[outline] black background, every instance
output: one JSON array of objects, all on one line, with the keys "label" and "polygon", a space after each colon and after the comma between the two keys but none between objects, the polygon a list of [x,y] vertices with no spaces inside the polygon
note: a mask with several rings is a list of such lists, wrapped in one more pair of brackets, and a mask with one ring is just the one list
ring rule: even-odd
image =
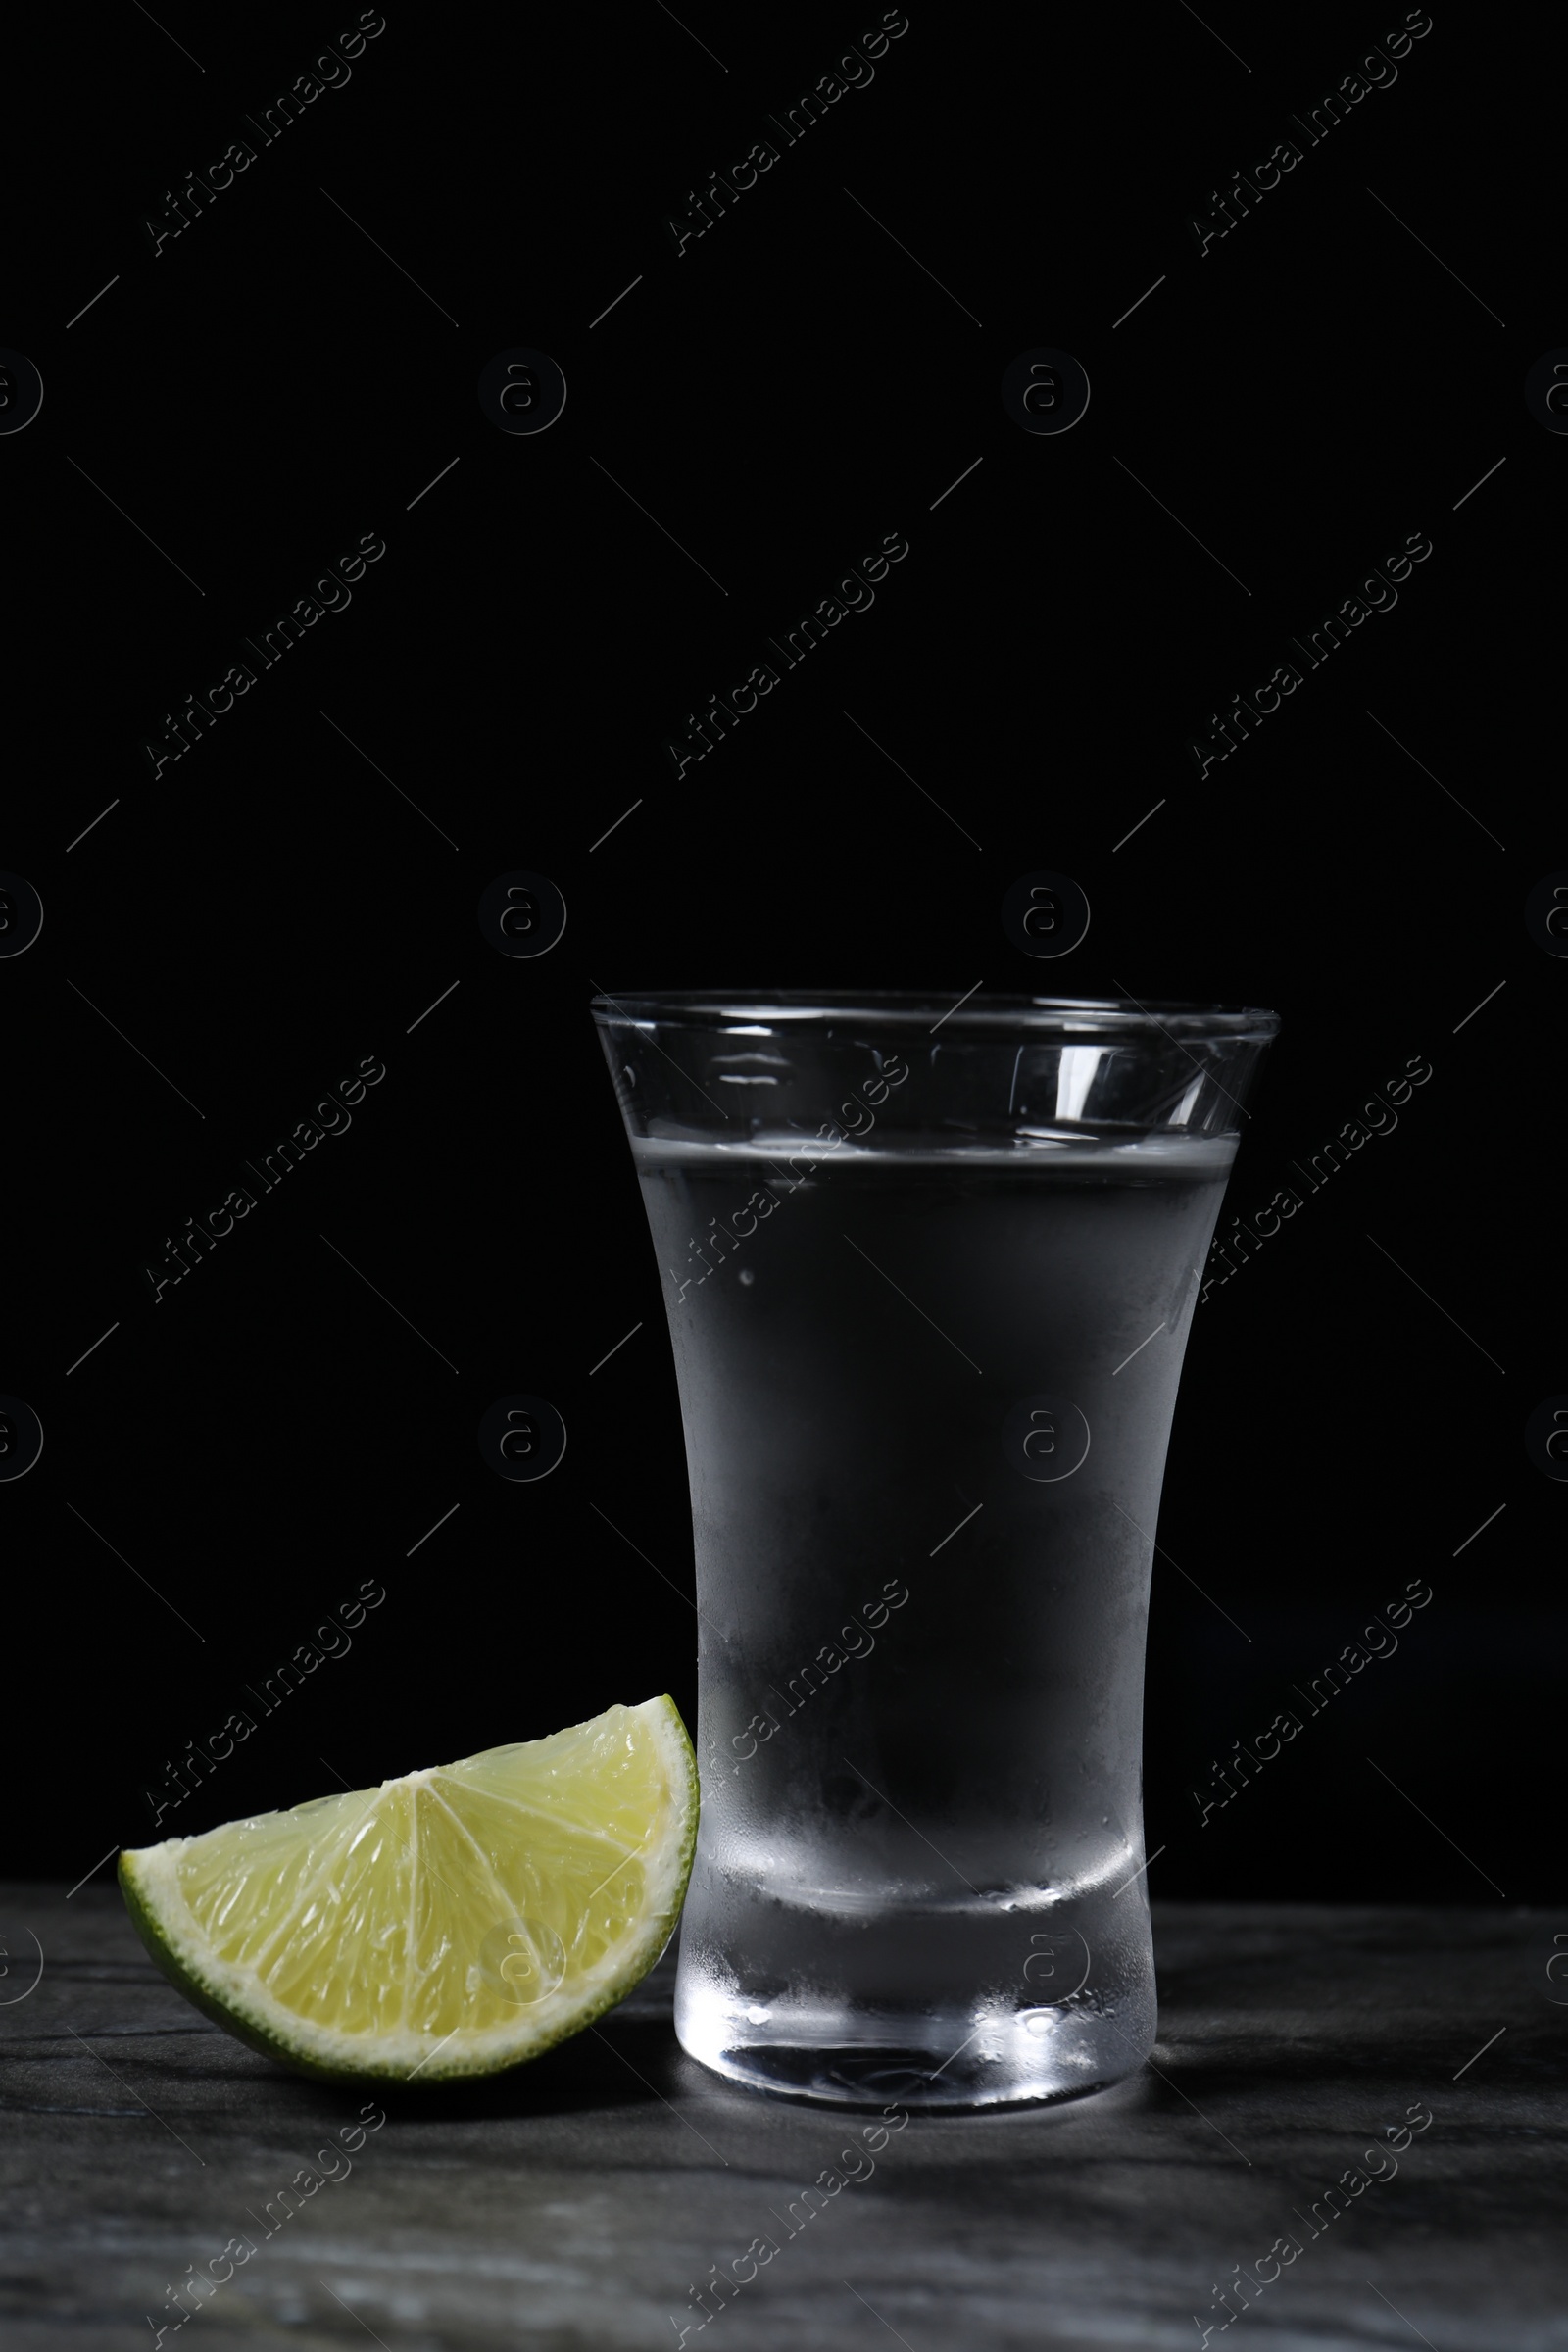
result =
[{"label": "black background", "polygon": [[[367,1579],[386,1600],[157,1835],[534,1734],[662,1689],[696,1704],[685,1462],[657,1269],[586,1004],[595,986],[762,985],[1127,992],[1275,1006],[1284,1018],[1226,1206],[1249,1216],[1414,1055],[1432,1080],[1195,1318],[1160,1523],[1153,1594],[1145,1780],[1154,1893],[1541,1900],[1555,1852],[1536,1819],[1561,1674],[1561,1493],[1527,1461],[1523,1422],[1563,1377],[1555,1289],[1562,968],[1526,938],[1526,891],[1560,864],[1560,603],[1546,569],[1568,450],[1526,414],[1525,370],[1567,337],[1552,252],[1556,65],[1479,11],[1441,8],[1398,71],[1202,259],[1185,220],[1404,14],[923,11],[853,91],[678,259],[664,222],[881,14],[444,13],[393,4],[351,76],[266,148],[242,123],[356,15],[63,20],[17,68],[4,341],[42,369],[43,412],[0,450],[9,520],[9,815],[0,859],[43,894],[42,937],[3,964],[9,1250],[0,1382],[43,1418],[39,1465],[3,1488],[13,1786],[6,1867],[69,1881],[155,1832],[146,1791]],[[1186,742],[1414,532],[1434,542],[1398,598],[1201,782]],[[663,744],[890,532],[910,543],[876,598],[679,780]],[[1402,1641],[1201,1831],[1190,1791],[1415,1577],[1435,1593]],[[387,1068],[353,1117],[158,1305],[142,1270],[365,1055]],[[157,780],[140,747],[367,532],[387,550],[331,614]],[[480,1413],[513,1390],[548,1396],[570,1431],[563,1466],[539,1486],[503,1485],[476,1450]],[[1033,963],[1000,926],[1007,884],[1035,866],[1077,878],[1094,921],[1071,957]],[[564,891],[566,935],[539,961],[504,960],[479,935],[480,890],[519,866]],[[548,434],[507,437],[479,413],[478,371],[510,345],[547,350],[570,388]],[[1026,436],[1002,410],[1006,363],[1037,344],[1076,354],[1094,391],[1070,434]],[[155,259],[141,220],[243,134],[257,161]]]}]

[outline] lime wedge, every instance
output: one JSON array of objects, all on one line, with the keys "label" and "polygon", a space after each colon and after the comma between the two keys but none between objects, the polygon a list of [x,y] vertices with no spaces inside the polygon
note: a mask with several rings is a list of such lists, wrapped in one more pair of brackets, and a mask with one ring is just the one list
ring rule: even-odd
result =
[{"label": "lime wedge", "polygon": [[308,2074],[349,2081],[430,2082],[485,2075],[521,2063],[578,2031],[621,1999],[660,1958],[680,1915],[699,1817],[694,1752],[674,1703],[662,1697],[606,1713],[542,1740],[499,1747],[458,1762],[121,1854],[120,1880],[131,1917],[155,1960],[196,2006],[254,2047]]}]

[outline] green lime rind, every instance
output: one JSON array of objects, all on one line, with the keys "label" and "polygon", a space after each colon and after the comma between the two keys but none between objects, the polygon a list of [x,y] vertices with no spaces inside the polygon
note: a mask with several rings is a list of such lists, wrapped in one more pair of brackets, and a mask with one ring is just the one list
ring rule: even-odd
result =
[{"label": "green lime rind", "polygon": [[638,1936],[608,1982],[595,1984],[519,2048],[514,2041],[502,2055],[487,2054],[485,2041],[457,2050],[450,2044],[415,2067],[357,2047],[364,2037],[342,2034],[342,2060],[303,2049],[242,1999],[220,1989],[216,1974],[181,1956],[167,1934],[147,1881],[144,1856],[159,1849],[124,1849],[119,1859],[118,1879],[131,1921],[148,1952],[167,1979],[200,2012],[249,2047],[301,2075],[345,2084],[424,2085],[489,2078],[517,2069],[583,2031],[628,1996],[661,1959],[677,1927],[694,1860],[699,1811],[699,1777],[695,1752],[680,1714],[667,1694],[654,1703],[661,1709],[668,1759],[683,1781],[681,1844],[664,1903],[643,1921]]}]

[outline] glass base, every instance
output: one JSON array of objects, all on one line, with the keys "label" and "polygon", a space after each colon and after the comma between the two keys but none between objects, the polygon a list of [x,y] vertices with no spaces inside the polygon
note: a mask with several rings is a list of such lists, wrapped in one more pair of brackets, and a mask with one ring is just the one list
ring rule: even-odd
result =
[{"label": "glass base", "polygon": [[[677,1994],[676,2025],[680,2044],[699,2064],[732,2082],[778,2096],[856,2108],[928,2113],[1056,2102],[1109,2088],[1138,2070],[1153,2048],[1157,2018],[1152,1982],[1111,2005],[1101,1990],[1052,2006],[965,2015],[889,2018],[819,2011],[773,2000],[763,2029],[748,2011],[757,2006],[726,1997],[699,1982],[685,1982]],[[856,2039],[844,2039],[845,2024],[855,2027]]]}]

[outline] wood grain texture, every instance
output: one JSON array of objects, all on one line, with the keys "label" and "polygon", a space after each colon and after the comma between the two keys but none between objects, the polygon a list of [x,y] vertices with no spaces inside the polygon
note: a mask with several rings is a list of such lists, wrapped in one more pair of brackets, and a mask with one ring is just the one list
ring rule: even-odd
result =
[{"label": "wood grain texture", "polygon": [[[1562,2082],[1568,2014],[1545,1971],[1560,1923],[1543,1912],[1200,1904],[1155,1906],[1162,2028],[1153,2068],[1112,2093],[1056,2109],[911,2122],[805,2223],[801,2192],[841,2160],[868,2119],[731,2091],[684,2058],[670,2029],[670,1961],[600,2026],[509,2079],[473,2088],[386,2096],[384,2124],[338,2157],[364,2100],[285,2074],[196,2017],[143,1957],[113,1888],[93,1883],[67,1900],[61,1887],[0,1888],[6,1975],[0,1982],[0,2303],[7,2352],[103,2352],[154,2343],[257,2348],[383,2344],[391,2352],[615,2352],[686,2342],[762,2352],[873,2347],[1189,2347],[1224,2319],[1210,2291],[1290,2232],[1302,2248],[1240,2325],[1288,2351],[1427,2343],[1437,2352],[1559,2352],[1564,2336]],[[1384,2179],[1313,2236],[1312,2205],[1414,2105],[1433,2117]],[[233,2240],[256,2248],[174,2337],[169,2291]],[[690,2292],[760,2238],[778,2249],[705,2327]],[[320,2184],[281,2221],[278,2194],[303,2171]]]}]

